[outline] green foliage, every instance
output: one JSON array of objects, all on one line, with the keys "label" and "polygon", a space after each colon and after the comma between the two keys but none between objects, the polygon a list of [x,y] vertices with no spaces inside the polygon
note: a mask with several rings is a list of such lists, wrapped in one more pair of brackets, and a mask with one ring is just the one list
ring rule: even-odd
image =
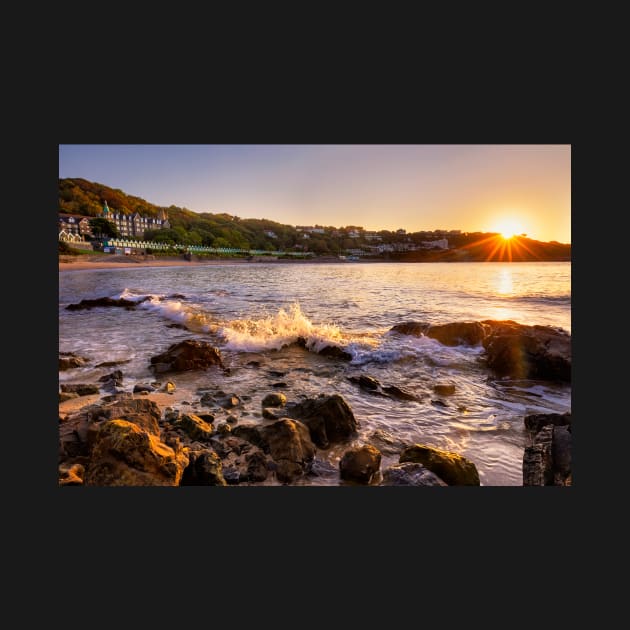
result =
[{"label": "green foliage", "polygon": [[120,236],[117,228],[113,223],[106,219],[101,217],[96,217],[89,220],[89,221],[93,235],[97,238],[117,238]]}]

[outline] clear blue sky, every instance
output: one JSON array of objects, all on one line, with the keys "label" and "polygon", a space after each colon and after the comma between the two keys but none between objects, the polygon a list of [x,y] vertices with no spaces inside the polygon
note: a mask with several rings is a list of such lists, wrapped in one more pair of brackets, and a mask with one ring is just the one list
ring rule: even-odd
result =
[{"label": "clear blue sky", "polygon": [[443,229],[469,231],[514,231],[542,241],[571,242],[571,146],[565,145],[95,145],[59,145],[59,178],[82,178],[112,187],[160,206],[174,205],[198,212],[224,212],[244,218],[264,218],[291,225],[360,226],[370,230],[403,228],[409,231]]}]

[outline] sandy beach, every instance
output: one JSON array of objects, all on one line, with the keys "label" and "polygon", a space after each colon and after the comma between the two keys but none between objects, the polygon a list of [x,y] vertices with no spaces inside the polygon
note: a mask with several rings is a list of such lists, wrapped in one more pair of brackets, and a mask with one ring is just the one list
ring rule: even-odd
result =
[{"label": "sandy beach", "polygon": [[243,258],[232,258],[208,260],[201,259],[188,261],[180,257],[145,258],[144,256],[90,256],[86,255],[75,256],[59,255],[59,271],[131,268],[145,267],[202,266],[244,264],[256,264],[257,262],[276,263],[280,264],[285,263],[293,264],[297,263],[306,264],[317,262],[335,262],[344,263],[347,262],[333,257],[319,258],[314,260],[260,259],[249,261]]}]

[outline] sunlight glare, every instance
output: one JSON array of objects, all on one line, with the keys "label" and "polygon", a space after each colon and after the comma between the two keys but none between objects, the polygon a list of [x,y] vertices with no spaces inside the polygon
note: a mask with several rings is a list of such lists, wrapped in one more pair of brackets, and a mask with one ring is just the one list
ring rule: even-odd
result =
[{"label": "sunlight glare", "polygon": [[504,239],[507,240],[511,239],[514,236],[521,233],[523,231],[521,226],[517,220],[510,218],[506,218],[499,221],[496,226],[495,231],[499,232]]}]

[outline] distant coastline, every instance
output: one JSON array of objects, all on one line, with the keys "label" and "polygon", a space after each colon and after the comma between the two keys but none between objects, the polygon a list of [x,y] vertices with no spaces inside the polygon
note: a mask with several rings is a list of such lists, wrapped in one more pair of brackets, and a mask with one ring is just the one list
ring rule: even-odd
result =
[{"label": "distant coastline", "polygon": [[[487,262],[480,260],[413,260],[364,258],[357,261],[344,260],[334,256],[324,256],[307,259],[283,259],[270,257],[266,259],[261,258],[250,261],[245,258],[206,259],[193,257],[190,261],[181,256],[163,256],[159,257],[133,256],[123,256],[83,255],[77,256],[59,255],[59,271],[71,271],[126,268],[183,266],[189,267],[200,266],[221,266],[238,264],[249,265],[255,265],[259,263],[288,264],[350,264],[426,262],[424,263],[441,262]],[[568,260],[530,260],[528,261],[511,261],[515,262],[572,262]]]}]

